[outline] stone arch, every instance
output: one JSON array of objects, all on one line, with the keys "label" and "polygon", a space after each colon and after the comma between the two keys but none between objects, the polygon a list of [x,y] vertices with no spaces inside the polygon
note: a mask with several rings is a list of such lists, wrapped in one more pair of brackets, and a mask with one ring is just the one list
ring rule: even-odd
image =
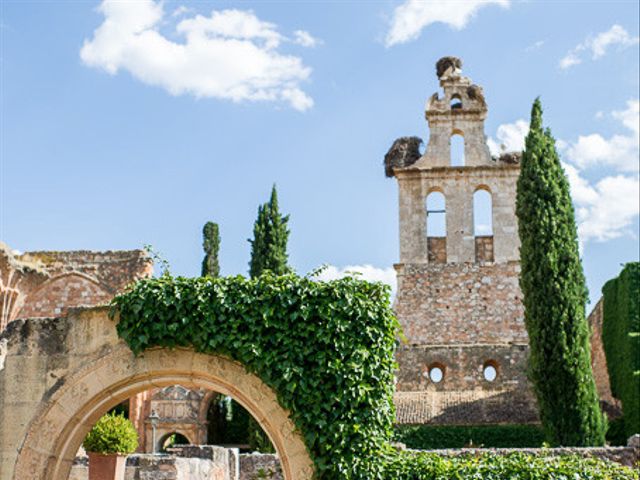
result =
[{"label": "stone arch", "polygon": [[473,197],[473,233],[475,237],[486,235],[493,235],[493,195],[491,189],[485,185],[480,185],[474,190]]},{"label": "stone arch", "polygon": [[178,435],[186,439],[186,444],[193,444],[190,438],[190,433],[182,430],[178,428],[170,431],[163,434],[157,439],[157,443],[155,447],[155,452],[162,452],[165,442],[169,439],[170,436],[174,435]]},{"label": "stone arch", "polygon": [[456,128],[453,128],[449,141],[450,166],[455,167],[462,167],[466,165],[466,141],[464,132]]},{"label": "stone arch", "polygon": [[49,317],[64,315],[69,308],[90,304],[93,305],[108,302],[114,294],[93,278],[80,272],[67,272],[49,279],[43,283],[24,300],[24,305],[18,313],[17,318],[26,318]]},{"label": "stone arch", "polygon": [[19,451],[12,480],[67,480],[76,452],[93,424],[109,409],[129,397],[145,390],[179,384],[188,387],[209,389],[231,396],[252,414],[269,437],[279,455],[285,480],[310,480],[313,476],[314,468],[301,434],[297,431],[286,410],[281,407],[274,392],[256,376],[250,373],[239,363],[219,355],[208,355],[181,348],[172,350],[160,348],[148,350],[136,357],[126,345],[120,342],[96,361],[88,362],[59,381],[59,388],[44,400],[30,424]]}]

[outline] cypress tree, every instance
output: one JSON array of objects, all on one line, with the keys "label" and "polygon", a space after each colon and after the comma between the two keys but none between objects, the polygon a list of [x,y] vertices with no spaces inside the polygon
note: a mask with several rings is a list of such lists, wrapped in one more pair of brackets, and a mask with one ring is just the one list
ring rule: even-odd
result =
[{"label": "cypress tree", "polygon": [[[254,224],[253,234],[254,238],[249,240],[251,244],[250,277],[256,277],[266,271],[270,271],[278,276],[289,272],[287,246],[289,231],[287,227],[289,216],[280,215],[276,188],[274,184],[269,202],[259,206],[257,218]],[[275,450],[268,437],[254,418],[250,416],[247,430],[250,449],[262,452],[274,452]]]},{"label": "cypress tree", "polygon": [[220,242],[219,228],[218,224],[211,222],[207,222],[203,228],[203,247],[205,254],[202,264],[202,276],[218,277],[220,270],[218,257]]},{"label": "cypress tree", "polygon": [[281,275],[290,271],[288,264],[287,244],[289,233],[287,226],[289,216],[280,215],[275,184],[272,189],[270,201],[258,207],[258,215],[254,225],[253,233],[254,239],[249,241],[251,245],[250,276],[255,277],[268,270],[277,275]]},{"label": "cypress tree", "polygon": [[579,254],[576,224],[568,182],[560,162],[550,130],[543,128],[541,102],[536,98],[532,109],[530,130],[525,142],[517,188],[516,214],[518,218],[521,247],[521,270],[520,283],[525,311],[525,320],[530,342],[530,356],[529,375],[537,397],[540,416],[548,442],[553,445],[576,446],[604,445],[606,424],[599,407],[599,401],[591,368],[589,330],[585,317],[585,305],[588,295]]}]

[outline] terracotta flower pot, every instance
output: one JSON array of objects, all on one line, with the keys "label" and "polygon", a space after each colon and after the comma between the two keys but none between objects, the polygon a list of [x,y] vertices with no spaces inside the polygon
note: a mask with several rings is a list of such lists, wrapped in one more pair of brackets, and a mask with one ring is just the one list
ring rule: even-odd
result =
[{"label": "terracotta flower pot", "polygon": [[113,454],[102,454],[88,452],[89,462],[89,480],[124,480],[127,455]]}]

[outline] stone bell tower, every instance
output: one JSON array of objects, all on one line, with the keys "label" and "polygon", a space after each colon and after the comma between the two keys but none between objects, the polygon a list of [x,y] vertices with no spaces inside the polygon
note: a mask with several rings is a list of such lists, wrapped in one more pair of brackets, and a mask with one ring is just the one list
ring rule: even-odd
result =
[{"label": "stone bell tower", "polygon": [[[515,210],[516,183],[519,173],[519,154],[505,154],[493,159],[486,142],[484,123],[488,111],[482,89],[461,74],[462,62],[453,56],[437,61],[436,70],[443,93],[436,93],[427,101],[425,114],[429,129],[429,140],[424,155],[419,152],[420,138],[398,138],[385,158],[386,174],[397,178],[399,191],[400,259],[396,266],[398,285],[395,310],[406,337],[398,352],[399,370],[396,396],[397,420],[401,423],[468,424],[536,422],[536,409],[525,375],[528,341],[524,324],[519,283],[519,243]],[[464,142],[457,159],[453,158],[452,139]]]}]

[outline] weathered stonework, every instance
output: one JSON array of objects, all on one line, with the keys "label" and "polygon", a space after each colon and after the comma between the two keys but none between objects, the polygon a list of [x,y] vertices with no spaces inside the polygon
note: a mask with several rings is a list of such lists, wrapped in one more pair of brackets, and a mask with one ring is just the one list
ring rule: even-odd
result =
[{"label": "weathered stonework", "polygon": [[19,318],[36,318],[64,316],[69,308],[80,306],[93,306],[108,302],[128,284],[138,279],[151,275],[152,271],[152,262],[143,250],[98,252],[82,251],[45,251],[16,254],[6,244],[0,243],[0,332],[4,329],[9,322]]},{"label": "weathered stonework", "polygon": [[622,407],[621,402],[612,395],[608,373],[606,357],[602,340],[603,322],[603,299],[601,298],[595,306],[588,318],[588,322],[591,330],[591,358],[592,368],[596,385],[602,408],[610,419],[616,418],[622,415]]},{"label": "weathered stonework", "polygon": [[[197,445],[207,444],[206,406],[210,403],[205,399],[207,392],[201,389],[188,389],[180,385],[173,385],[160,389],[154,390],[149,401],[149,409],[157,414],[159,418],[157,422],[156,433],[157,445],[155,446],[155,451],[161,451],[165,438],[174,433],[178,433],[186,437],[190,444]],[[152,444],[152,426],[150,421],[145,418],[145,432],[146,452],[153,452],[154,448]]]},{"label": "weathered stonework", "polygon": [[[519,242],[515,212],[516,182],[520,171],[518,162],[492,158],[486,143],[484,124],[488,109],[481,89],[460,73],[461,62],[456,59],[443,59],[437,67],[443,94],[434,94],[427,103],[425,115],[431,131],[425,154],[412,162],[386,157],[387,170],[399,181],[400,262],[395,266],[399,285],[394,307],[407,341],[397,352],[399,366],[396,401],[398,422],[448,424],[525,423],[537,421],[535,401],[525,375],[528,351],[528,339],[524,323],[519,282]],[[438,191],[445,197],[446,237],[427,236],[427,195]],[[479,189],[491,195],[492,234],[488,235],[474,232],[473,197]],[[450,166],[452,135],[464,136],[464,166]],[[483,371],[489,365],[496,370],[496,379],[486,380]],[[442,372],[442,380],[430,379],[431,368]]]},{"label": "weathered stonework", "polygon": [[99,308],[70,310],[66,317],[51,319],[22,319],[14,321],[0,335],[0,341],[6,344],[4,368],[0,370],[0,479],[5,480],[66,480],[82,441],[94,423],[109,409],[142,391],[176,385],[219,392],[232,397],[248,410],[268,435],[279,454],[285,480],[310,480],[313,475],[313,466],[302,437],[270,388],[238,363],[221,356],[200,354],[188,349],[152,349],[136,357],[117,335],[116,322],[108,318],[108,308]]}]

